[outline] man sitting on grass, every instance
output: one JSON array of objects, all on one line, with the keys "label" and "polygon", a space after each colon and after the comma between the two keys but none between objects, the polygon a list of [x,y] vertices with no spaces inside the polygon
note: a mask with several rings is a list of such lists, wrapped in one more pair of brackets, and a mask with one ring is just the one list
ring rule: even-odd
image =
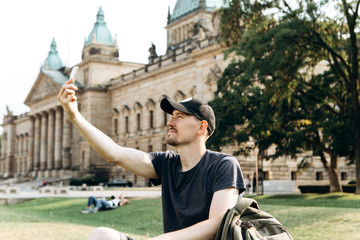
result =
[{"label": "man sitting on grass", "polygon": [[[187,99],[180,102],[175,102],[165,98],[160,101],[160,108],[168,114],[172,115],[167,124],[169,130],[166,139],[166,143],[177,148],[177,152],[172,151],[147,153],[137,149],[120,146],[109,137],[91,124],[82,116],[78,109],[77,97],[75,95],[77,88],[74,84],[74,79],[70,79],[62,87],[59,93],[58,98],[70,122],[75,126],[90,145],[105,159],[139,176],[149,179],[156,185],[161,185],[162,192],[163,222],[164,233],[151,239],[158,240],[207,240],[214,239],[224,215],[228,209],[234,207],[245,188],[242,172],[238,161],[235,157],[222,153],[212,151],[207,149],[205,143],[215,130],[215,115],[212,108],[205,102],[194,98]],[[125,234],[110,228],[98,227],[89,235],[88,240],[115,240],[132,239]]]},{"label": "man sitting on grass", "polygon": [[[104,199],[97,199],[93,196],[90,196],[88,199],[87,209],[80,212],[85,214],[88,213],[92,213],[90,212],[96,213],[101,210],[109,210],[117,208],[117,207],[125,205],[131,203],[125,198],[125,194],[123,192],[120,196],[120,197],[111,196],[111,200],[107,201]],[[93,207],[94,205],[94,209]]]}]

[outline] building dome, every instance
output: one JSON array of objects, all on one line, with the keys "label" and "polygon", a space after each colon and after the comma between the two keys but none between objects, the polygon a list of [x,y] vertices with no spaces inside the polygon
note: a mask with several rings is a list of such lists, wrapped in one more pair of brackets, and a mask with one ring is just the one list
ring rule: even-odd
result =
[{"label": "building dome", "polygon": [[50,69],[57,70],[63,67],[63,64],[58,54],[57,50],[57,46],[54,37],[51,44],[51,47],[47,57],[42,67],[46,69]]},{"label": "building dome", "polygon": [[224,4],[223,0],[177,0],[173,11],[170,18],[170,22],[172,22],[190,13],[199,9],[203,9],[211,11],[216,7],[219,8],[224,5]]},{"label": "building dome", "polygon": [[92,43],[99,43],[113,45],[113,40],[109,30],[108,29],[105,21],[104,20],[104,14],[102,8],[100,7],[98,12],[97,15],[97,21],[96,21],[92,30],[89,35],[85,44],[86,46],[91,44]]}]

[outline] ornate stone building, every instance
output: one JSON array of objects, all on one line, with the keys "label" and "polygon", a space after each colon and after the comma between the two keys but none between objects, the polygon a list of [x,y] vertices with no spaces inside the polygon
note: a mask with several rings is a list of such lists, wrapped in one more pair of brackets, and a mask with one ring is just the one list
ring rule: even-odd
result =
[{"label": "ornate stone building", "polygon": [[[167,52],[159,57],[153,44],[149,49],[148,64],[142,64],[118,61],[118,47],[106,25],[103,10],[99,9],[96,22],[84,45],[82,52],[82,61],[78,64],[79,70],[76,80],[79,109],[86,119],[109,136],[120,145],[139,149],[143,151],[162,151],[172,149],[165,142],[168,116],[159,108],[160,100],[165,96],[179,101],[189,97],[195,97],[208,101],[212,99],[217,86],[217,81],[228,63],[224,59],[221,46],[216,42],[219,19],[213,10],[223,4],[222,0],[204,1],[178,0],[172,13],[168,13],[167,36]],[[68,176],[78,177],[88,173],[99,171],[109,172],[111,178],[125,178],[140,186],[147,186],[147,180],[136,176],[116,166],[109,164],[94,151],[67,120],[56,98],[61,85],[68,79],[71,68],[64,67],[57,53],[55,40],[53,40],[48,56],[39,73],[36,80],[25,101],[30,111],[18,116],[13,115],[10,110],[4,118],[2,144],[0,159],[0,176],[5,177],[27,176],[31,173],[42,178],[58,178]],[[274,163],[266,162],[261,166],[267,179],[293,179],[316,180],[315,172],[325,173],[321,164],[304,174],[297,174],[297,160],[285,158]],[[251,175],[255,171],[256,153],[254,157],[245,159],[238,157],[244,173]],[[351,176],[351,169],[344,166],[343,171]],[[226,149],[230,152],[234,149]]]}]

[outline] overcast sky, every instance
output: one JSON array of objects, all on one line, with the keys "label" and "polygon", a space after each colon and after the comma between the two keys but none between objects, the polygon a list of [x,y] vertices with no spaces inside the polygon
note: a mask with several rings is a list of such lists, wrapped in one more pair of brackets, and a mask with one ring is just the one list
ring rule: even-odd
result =
[{"label": "overcast sky", "polygon": [[81,52],[83,48],[85,38],[87,38],[93,27],[96,20],[96,16],[100,6],[103,10],[107,26],[113,37],[117,36],[117,41],[119,49],[120,61],[146,63],[149,54],[148,49],[153,41],[156,46],[157,52],[160,56],[166,52],[166,30],[168,6],[173,10],[176,0],[39,0],[5,0],[0,2],[0,85],[0,123],[4,122],[3,117],[6,112],[6,104],[16,116],[29,110],[23,103],[36,79],[41,67],[49,52],[52,39],[55,38],[59,55],[65,66],[70,67],[81,62]]}]

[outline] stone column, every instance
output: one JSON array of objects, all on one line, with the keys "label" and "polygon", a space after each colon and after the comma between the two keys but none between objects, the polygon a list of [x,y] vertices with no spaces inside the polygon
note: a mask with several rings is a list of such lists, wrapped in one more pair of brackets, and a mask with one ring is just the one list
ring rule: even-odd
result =
[{"label": "stone column", "polygon": [[23,159],[23,148],[24,136],[22,133],[19,138],[19,151],[18,151],[19,153],[17,161],[18,163],[18,168],[17,173],[20,174],[24,171],[22,163]]},{"label": "stone column", "polygon": [[42,113],[41,130],[41,139],[40,158],[40,166],[41,170],[46,170],[47,168],[47,160],[46,162],[47,154],[47,127],[48,117],[46,112]]},{"label": "stone column", "polygon": [[15,140],[15,147],[14,162],[14,166],[13,171],[14,169],[14,174],[20,173],[20,167],[21,151],[21,137],[20,135],[16,135]]},{"label": "stone column", "polygon": [[28,141],[27,142],[27,146],[24,147],[27,149],[26,162],[26,168],[27,172],[31,172],[33,169],[34,151],[33,147],[34,139],[34,119],[35,118],[31,117],[31,127],[29,133],[29,134],[27,137]]},{"label": "stone column", "polygon": [[61,169],[62,167],[62,148],[63,128],[63,112],[62,108],[58,107],[55,112],[55,150],[54,148],[55,169]]},{"label": "stone column", "polygon": [[69,169],[71,164],[71,153],[72,135],[72,126],[70,122],[68,120],[66,114],[64,114],[63,123],[63,144],[62,167],[64,169]]},{"label": "stone column", "polygon": [[35,132],[34,139],[34,170],[37,171],[40,169],[40,141],[41,127],[40,129],[41,121],[41,117],[40,115],[36,115],[35,118],[35,125],[34,134]]},{"label": "stone column", "polygon": [[55,133],[55,114],[54,110],[51,109],[48,114],[48,134],[47,138],[48,142],[47,147],[47,168],[48,170],[52,170],[54,167],[54,155],[55,139],[54,141]]},{"label": "stone column", "polygon": [[34,138],[35,120],[33,117],[31,118],[32,124],[30,132],[28,139],[29,139],[27,149],[28,147],[28,152],[27,171],[29,171],[29,172],[34,170]]}]

